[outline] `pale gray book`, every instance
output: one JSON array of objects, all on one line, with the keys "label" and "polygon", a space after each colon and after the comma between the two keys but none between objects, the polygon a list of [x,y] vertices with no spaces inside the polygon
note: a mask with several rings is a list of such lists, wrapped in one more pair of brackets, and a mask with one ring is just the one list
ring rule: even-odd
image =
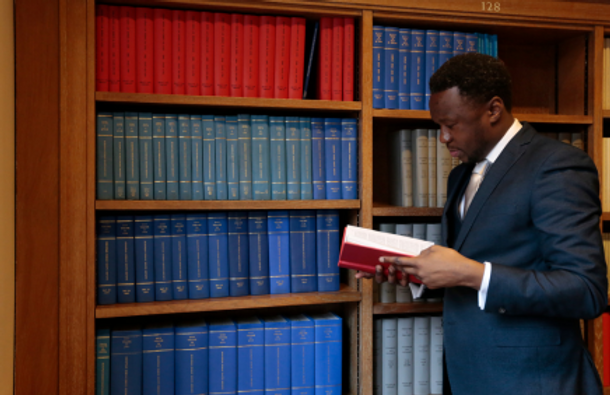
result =
[{"label": "pale gray book", "polygon": [[437,207],[437,143],[438,145],[436,129],[429,129],[428,132],[428,207]]},{"label": "pale gray book", "polygon": [[412,131],[413,145],[413,205],[416,207],[428,207],[428,180],[429,176],[428,167],[428,129],[416,129]]},{"label": "pale gray book", "polygon": [[[404,287],[398,284],[397,283],[396,290],[396,303],[411,303],[413,300],[411,289],[408,285]],[[396,234],[403,236],[413,237],[413,224],[396,224]]]},{"label": "pale gray book", "polygon": [[581,132],[576,132],[571,134],[571,144],[576,147],[582,150],[584,150],[584,144],[583,133]]},{"label": "pale gray book", "polygon": [[439,316],[432,316],[430,319],[430,395],[443,395],[443,319]]},{"label": "pale gray book", "polygon": [[430,317],[414,317],[413,346],[413,371],[414,395],[430,395]]},{"label": "pale gray book", "polygon": [[558,135],[558,140],[567,144],[571,144],[571,139],[572,141],[571,134],[572,133],[566,132],[559,132]]},{"label": "pale gray book", "polygon": [[412,152],[412,131],[408,129],[403,129],[392,133],[391,138],[391,167],[390,174],[392,175],[391,184],[391,204],[404,207],[413,207],[413,201]]},{"label": "pale gray book", "polygon": [[414,318],[412,317],[397,318],[397,334],[398,338],[397,343],[397,350],[398,354],[397,358],[398,372],[398,384],[397,395],[413,395],[413,332]]},{"label": "pale gray book", "polygon": [[397,318],[383,318],[382,321],[382,395],[397,395]]},{"label": "pale gray book", "polygon": [[444,207],[447,197],[447,183],[449,174],[453,167],[451,155],[446,145],[441,143],[438,139],[440,136],[440,128],[437,132],[437,195],[436,207]]},{"label": "pale gray book", "polygon": [[[396,303],[396,284],[392,284],[385,282],[380,285],[379,290],[381,303]],[[390,223],[383,223],[379,225],[379,230],[386,233],[395,234],[396,232],[396,224]]]}]

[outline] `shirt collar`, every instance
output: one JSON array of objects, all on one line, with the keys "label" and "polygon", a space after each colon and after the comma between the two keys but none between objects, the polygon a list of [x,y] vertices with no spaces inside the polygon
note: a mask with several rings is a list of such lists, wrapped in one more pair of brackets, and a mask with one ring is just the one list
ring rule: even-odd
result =
[{"label": "shirt collar", "polygon": [[522,124],[515,118],[513,123],[498,143],[494,147],[489,153],[486,158],[492,165],[497,159],[500,155],[504,149],[512,139],[519,131],[522,127]]}]

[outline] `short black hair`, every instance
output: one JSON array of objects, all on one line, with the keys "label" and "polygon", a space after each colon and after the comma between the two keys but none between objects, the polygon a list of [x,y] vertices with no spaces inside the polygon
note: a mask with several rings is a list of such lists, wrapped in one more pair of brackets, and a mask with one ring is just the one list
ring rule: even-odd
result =
[{"label": "short black hair", "polygon": [[429,83],[432,94],[444,91],[458,86],[460,94],[478,104],[484,104],[497,95],[503,100],[505,108],[510,112],[512,107],[512,83],[510,75],[503,61],[491,56],[476,53],[467,53],[453,57],[443,64],[432,76]]}]

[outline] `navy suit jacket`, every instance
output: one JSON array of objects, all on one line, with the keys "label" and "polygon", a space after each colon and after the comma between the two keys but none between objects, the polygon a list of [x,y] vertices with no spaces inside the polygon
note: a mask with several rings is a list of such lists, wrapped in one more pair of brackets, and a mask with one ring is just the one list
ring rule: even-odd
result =
[{"label": "navy suit jacket", "polygon": [[493,264],[484,312],[478,307],[478,291],[463,286],[445,289],[444,316],[444,339],[447,372],[454,395],[602,394],[601,383],[592,359],[582,340],[578,319],[591,319],[600,315],[607,305],[607,288],[606,267],[599,225],[600,216],[599,185],[597,170],[589,156],[581,150],[539,134],[525,122],[523,127],[509,143],[487,173],[456,235],[450,239],[449,231],[455,227],[453,216],[473,168],[473,164],[462,164],[451,172],[448,182],[448,198],[443,215],[443,241],[468,258]]}]

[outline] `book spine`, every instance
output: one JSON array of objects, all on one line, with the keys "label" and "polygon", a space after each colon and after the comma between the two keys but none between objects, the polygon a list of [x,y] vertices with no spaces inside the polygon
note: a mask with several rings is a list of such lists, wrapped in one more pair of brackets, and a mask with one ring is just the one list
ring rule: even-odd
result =
[{"label": "book spine", "polygon": [[308,59],[307,60],[307,68],[305,74],[305,80],[303,84],[303,99],[310,98],[312,89],[309,88],[309,84],[311,77],[314,56],[315,54],[316,44],[318,40],[319,22],[315,22],[313,31],[310,43]]},{"label": "book spine", "polygon": [[384,27],[384,78],[385,108],[392,109],[398,109],[399,79],[399,61],[398,28],[392,27]]},{"label": "book spine", "polygon": [[173,297],[175,300],[188,298],[188,290],[187,285],[188,273],[187,256],[186,233],[186,218],[184,215],[172,214],[170,218],[171,229],[172,255],[172,275]]},{"label": "book spine", "polygon": [[428,176],[428,129],[416,129],[412,131],[413,144],[412,142],[413,154],[413,203],[415,207],[427,207],[428,203]]},{"label": "book spine", "polygon": [[430,317],[414,317],[413,346],[413,358],[414,362],[413,366],[414,388],[414,394],[430,394]]},{"label": "book spine", "polygon": [[121,88],[120,60],[120,41],[121,43],[120,34],[120,7],[116,6],[109,6],[109,86],[109,91],[114,92],[120,92]]},{"label": "book spine", "polygon": [[249,249],[249,261],[250,295],[256,295],[269,294],[270,290],[269,283],[269,253],[268,234],[267,213],[264,211],[250,211],[248,215]]},{"label": "book spine", "polygon": [[326,199],[341,199],[342,186],[341,185],[341,176],[342,172],[341,165],[342,158],[341,145],[341,119],[337,118],[325,118],[324,123],[324,133],[326,177]]},{"label": "book spine", "polygon": [[138,329],[136,330],[114,330],[111,332],[110,361],[110,394],[141,394],[142,388],[142,331]]},{"label": "book spine", "polygon": [[354,53],[355,33],[354,18],[344,18],[344,42],[343,65],[343,101],[353,101],[354,68]]},{"label": "book spine", "polygon": [[116,218],[112,216],[102,216],[98,219],[97,228],[97,277],[98,293],[97,298],[98,304],[102,305],[113,304],[117,303],[117,281],[116,226]]},{"label": "book spine", "polygon": [[312,175],[313,171],[312,158],[312,141],[311,118],[305,117],[299,118],[301,138],[300,143],[300,182],[301,200],[309,200],[313,199],[313,182]]},{"label": "book spine", "polygon": [[140,170],[140,199],[145,200],[152,200],[154,195],[153,188],[153,175],[154,171],[153,166],[152,128],[152,113],[138,113],[138,130]]},{"label": "book spine", "polygon": [[276,51],[275,47],[276,41],[276,18],[272,16],[260,16],[259,61],[259,89],[260,89],[258,97],[265,98],[274,98],[275,57]]},{"label": "book spine", "polygon": [[322,17],[320,20],[320,37],[318,75],[318,100],[332,100],[332,53],[333,49],[332,45],[333,37],[333,18],[329,17]]},{"label": "book spine", "polygon": [[136,37],[135,14],[135,8],[128,6],[121,6],[119,11],[120,21],[120,80],[121,92],[136,92],[136,87],[135,79],[136,77]]},{"label": "book spine", "polygon": [[237,155],[239,163],[239,200],[252,200],[252,132],[250,122],[250,115],[240,114],[238,117],[238,155]]},{"label": "book spine", "polygon": [[425,107],[424,97],[425,93],[425,64],[426,60],[425,55],[425,31],[421,30],[411,29],[411,48],[410,71],[410,79],[409,83],[410,89],[410,108],[413,110],[423,110]]},{"label": "book spine", "polygon": [[214,82],[214,95],[219,96],[230,96],[230,66],[231,38],[230,15],[223,13],[214,13]]},{"label": "book spine", "polygon": [[278,16],[276,19],[276,27],[275,62],[274,91],[274,98],[288,98],[289,73],[290,67],[291,22],[289,17]]},{"label": "book spine", "polygon": [[380,290],[379,288],[380,296],[380,302],[383,303],[396,303],[396,284],[392,284],[387,282],[383,282],[385,283],[380,284]]},{"label": "book spine", "polygon": [[271,178],[271,200],[286,200],[287,196],[286,186],[286,163],[285,118],[276,116],[269,117],[270,141],[270,156]]},{"label": "book spine", "polygon": [[341,199],[357,199],[358,193],[357,181],[358,167],[358,143],[357,124],[355,119],[341,119]]},{"label": "book spine", "polygon": [[474,33],[467,33],[465,34],[466,46],[466,51],[467,53],[474,52],[480,52],[478,51],[479,45],[479,37]]},{"label": "book spine", "polygon": [[113,113],[100,113],[97,114],[97,133],[96,131],[97,162],[96,166],[97,170],[97,199],[103,199],[105,200],[114,198],[113,173],[113,168],[114,162],[113,158],[114,138],[113,125]]},{"label": "book spine", "polygon": [[228,215],[228,252],[229,274],[229,292],[230,296],[243,296],[249,294],[249,245],[248,222],[247,214],[238,211],[232,212]]},{"label": "book spine", "polygon": [[95,23],[96,27],[96,91],[109,91],[109,66],[110,62],[109,55],[109,41],[110,37],[109,26],[109,5],[98,5],[96,7],[96,19]]},{"label": "book spine", "polygon": [[280,321],[265,321],[265,373],[265,395],[290,395],[290,379],[291,375],[290,368],[291,354],[291,337],[290,322],[286,320]]},{"label": "book spine", "polygon": [[259,50],[260,28],[260,17],[256,15],[244,15],[244,53],[243,72],[244,70],[243,83],[244,97],[259,97]]},{"label": "book spine", "polygon": [[428,207],[436,207],[437,203],[437,143],[436,134],[436,129],[429,129],[428,132]]},{"label": "book spine", "polygon": [[227,200],[228,195],[227,182],[227,139],[225,117],[223,116],[214,116],[215,132],[215,157],[216,163],[215,167],[216,171],[215,177],[216,189],[216,200]]},{"label": "book spine", "polygon": [[201,116],[197,115],[190,115],[191,140],[192,182],[192,196],[193,200],[204,200],[203,170],[204,172],[203,163],[203,136]]},{"label": "book spine", "polygon": [[170,394],[174,393],[175,385],[175,336],[173,326],[166,326],[162,327],[152,327],[144,329],[142,335],[142,395]]},{"label": "book spine", "polygon": [[384,42],[385,30],[384,26],[374,26],[373,29],[373,108],[377,108],[380,109],[385,107],[385,52],[384,50],[385,46]]},{"label": "book spine", "polygon": [[436,207],[444,207],[447,197],[447,188],[448,176],[452,169],[452,157],[446,145],[441,143],[438,140],[440,137],[440,128],[437,132],[437,197]]},{"label": "book spine", "polygon": [[253,194],[254,200],[271,200],[270,182],[269,139],[270,136],[269,131],[268,116],[262,115],[252,115],[252,170]]},{"label": "book spine", "polygon": [[291,291],[294,293],[309,292],[313,292],[317,291],[316,269],[316,218],[315,211],[311,210],[292,210],[290,213],[290,242],[291,264],[290,270],[291,280]]},{"label": "book spine", "polygon": [[244,71],[244,15],[238,14],[231,14],[231,42],[230,65],[230,96],[235,97],[243,97],[244,95],[243,83]]},{"label": "book spine", "polygon": [[179,154],[178,123],[177,115],[166,115],[165,134],[166,164],[166,180],[167,200],[178,200],[180,195],[179,188],[180,187],[179,180],[180,169],[179,168]]},{"label": "book spine", "polygon": [[439,60],[439,31],[435,30],[426,30],[425,61],[425,89],[424,110],[430,110],[429,103],[431,95],[429,83],[431,77],[438,68]]},{"label": "book spine", "polygon": [[301,199],[301,157],[300,159],[301,151],[300,143],[301,141],[301,131],[299,117],[286,117],[286,137],[285,141],[286,157],[286,171],[287,193],[287,200],[297,200]]},{"label": "book spine", "polygon": [[135,63],[136,69],[135,79],[136,85],[136,92],[141,93],[154,93],[153,74],[153,49],[154,43],[153,20],[153,10],[149,8],[137,7],[136,10],[136,59]]},{"label": "book spine", "polygon": [[167,200],[166,165],[165,126],[165,114],[153,114],[153,129],[152,133],[153,155],[153,198],[156,200]]},{"label": "book spine", "polygon": [[153,13],[154,44],[153,47],[153,79],[154,93],[165,94],[172,94],[172,19],[171,10],[166,9],[154,8]]},{"label": "book spine", "polygon": [[305,41],[306,27],[305,18],[293,17],[290,20],[290,50],[288,89],[288,98],[293,99],[302,99],[303,95],[303,84],[304,62]]},{"label": "book spine", "polygon": [[216,212],[208,214],[208,247],[209,259],[208,263],[209,269],[210,297],[215,298],[229,296],[229,278],[228,255],[228,221],[226,212]]},{"label": "book spine", "polygon": [[312,165],[313,199],[326,199],[326,180],[325,149],[325,118],[311,118],[311,129],[312,135],[311,139],[312,147]]},{"label": "book spine", "polygon": [[192,162],[191,157],[192,151],[191,142],[190,119],[189,115],[178,115],[178,135],[179,173],[179,190],[180,200],[192,200]]},{"label": "book spine", "polygon": [[302,320],[297,320],[290,317],[291,321],[291,395],[314,395],[315,389],[315,373],[314,369],[315,357],[315,337],[314,324],[312,319],[301,314]]},{"label": "book spine", "polygon": [[318,210],[316,214],[316,235],[317,267],[318,291],[325,292],[338,291],[340,287],[338,262],[339,260],[339,251],[341,242],[340,233],[339,214],[338,210]]},{"label": "book spine", "polygon": [[288,211],[272,211],[268,213],[268,229],[269,251],[269,267],[270,289],[270,294],[277,294],[290,293],[290,252],[289,215]]},{"label": "book spine", "polygon": [[453,45],[454,37],[453,32],[447,31],[439,31],[439,48],[438,67],[442,66],[446,61],[453,57]]},{"label": "book spine", "polygon": [[342,319],[331,313],[311,316],[315,322],[315,394],[318,395],[340,395],[342,392]]},{"label": "book spine", "polygon": [[140,193],[139,178],[140,174],[139,167],[139,148],[138,117],[138,113],[125,113],[125,136],[126,158],[126,173],[127,199],[134,200],[140,199]]},{"label": "book spine", "polygon": [[432,316],[430,319],[430,394],[443,394],[443,318],[439,316]]},{"label": "book spine", "polygon": [[165,301],[173,299],[172,274],[172,256],[171,227],[169,215],[155,215],[153,218],[153,244],[154,258],[153,256],[154,268],[155,290],[155,301]]},{"label": "book spine", "polygon": [[136,216],[134,220],[135,230],[134,246],[135,254],[136,302],[151,302],[155,300],[154,285],[154,264],[153,259],[154,255],[153,216]]},{"label": "book spine", "polygon": [[188,95],[200,95],[201,91],[201,80],[200,76],[201,70],[201,57],[200,53],[201,49],[201,13],[197,11],[186,11],[185,25],[186,23],[185,40],[185,93]]},{"label": "book spine", "polygon": [[113,167],[114,189],[114,199],[126,199],[126,177],[125,170],[126,172],[125,149],[125,115],[121,112],[115,112],[113,115]]},{"label": "book spine", "polygon": [[227,167],[226,171],[227,175],[227,184],[228,200],[239,200],[239,155],[238,146],[239,142],[238,133],[238,116],[226,116],[226,131],[227,139],[226,137],[227,147],[226,151],[227,163]]},{"label": "book spine", "polygon": [[402,187],[400,191],[401,195],[402,206],[409,207],[413,207],[413,142],[412,131],[408,129],[403,129],[399,131],[399,139],[398,146],[400,149],[400,163]]},{"label": "book spine", "polygon": [[460,54],[466,53],[466,38],[464,33],[458,32],[454,32],[453,35],[454,42],[453,43],[453,56],[456,56]]},{"label": "book spine", "polygon": [[343,61],[344,53],[343,55],[344,47],[344,18],[340,17],[334,17],[332,20],[332,46],[331,69],[331,99],[334,100],[341,101],[343,96],[343,78],[344,68]]},{"label": "book spine", "polygon": [[209,327],[209,395],[237,395],[237,337],[235,324],[229,320],[218,325],[211,323]]},{"label": "book spine", "polygon": [[397,377],[397,395],[413,395],[413,323],[414,317],[402,317],[397,319],[397,365],[399,373]]},{"label": "book spine", "polygon": [[382,370],[382,395],[397,395],[397,375],[398,371],[397,366],[397,318],[384,318],[382,321],[382,361],[383,365]]},{"label": "book spine", "polygon": [[204,115],[202,118],[203,140],[203,170],[204,196],[205,200],[216,200],[216,194],[216,146],[214,116],[208,115]]},{"label": "book spine", "polygon": [[201,95],[210,96],[214,95],[215,82],[214,67],[215,42],[214,31],[214,14],[210,12],[200,12],[200,29],[201,37],[200,41],[201,47],[200,53],[201,59],[200,63],[201,67],[200,75],[201,81],[200,91]]},{"label": "book spine", "polygon": [[398,109],[410,109],[410,64],[411,50],[410,46],[411,36],[411,29],[399,29],[398,69]]},{"label": "book spine", "polygon": [[265,365],[264,356],[264,324],[257,319],[249,321],[237,322],[237,365],[238,369],[237,376],[237,390],[239,394],[254,395],[264,395],[264,375],[262,371]]},{"label": "book spine", "polygon": [[208,225],[206,212],[186,216],[187,250],[187,259],[188,267],[187,271],[188,279],[188,289],[189,299],[199,299],[208,298],[210,294],[209,287],[208,247]]},{"label": "book spine", "polygon": [[96,334],[96,395],[109,395],[110,377],[110,329],[97,329]]},{"label": "book spine", "polygon": [[208,394],[208,362],[209,354],[208,345],[209,337],[208,328],[205,321],[198,323],[194,323],[184,324],[175,328],[175,395],[183,395],[204,394]]}]

